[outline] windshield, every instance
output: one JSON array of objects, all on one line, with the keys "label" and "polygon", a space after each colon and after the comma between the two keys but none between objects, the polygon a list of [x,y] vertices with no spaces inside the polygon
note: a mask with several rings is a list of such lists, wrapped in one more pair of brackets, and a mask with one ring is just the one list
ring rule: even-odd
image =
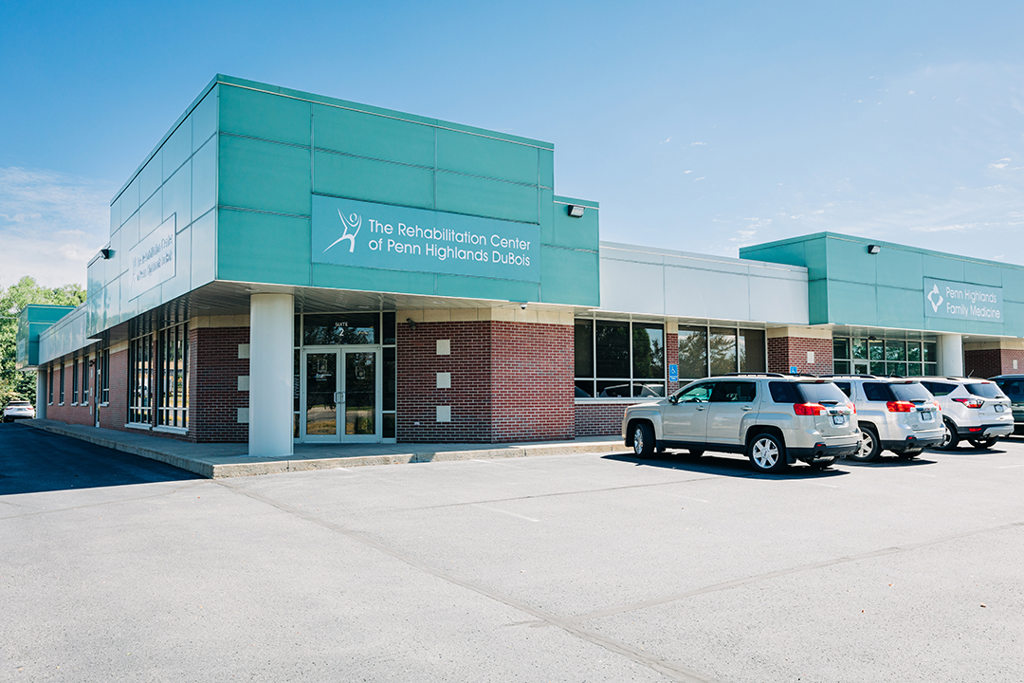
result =
[{"label": "windshield", "polygon": [[984,398],[1001,399],[1006,397],[996,384],[991,382],[980,382],[976,383],[969,383],[965,384],[965,388],[971,393]]},{"label": "windshield", "polygon": [[891,384],[891,389],[893,393],[898,400],[909,401],[916,401],[929,400],[933,397],[926,388],[919,383],[916,382],[912,383],[895,383]]},{"label": "windshield", "polygon": [[1020,400],[1024,395],[1024,380],[1018,379],[997,379],[996,382],[998,384],[1005,394],[1015,400]]},{"label": "windshield", "polygon": [[805,402],[810,403],[845,403],[849,400],[846,395],[834,384],[830,382],[824,383],[798,382],[796,385]]}]

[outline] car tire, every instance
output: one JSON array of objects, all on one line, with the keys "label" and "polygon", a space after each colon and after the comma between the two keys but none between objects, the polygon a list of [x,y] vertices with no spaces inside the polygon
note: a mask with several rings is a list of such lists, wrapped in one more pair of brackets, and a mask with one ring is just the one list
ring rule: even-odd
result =
[{"label": "car tire", "polygon": [[878,458],[881,451],[881,446],[877,431],[874,427],[868,424],[863,424],[859,426],[862,438],[860,451],[847,457],[855,461],[862,462],[870,462],[874,461]]},{"label": "car tire", "polygon": [[911,460],[917,457],[922,452],[921,449],[909,449],[902,452],[897,453],[898,458],[902,460]]},{"label": "car tire", "polygon": [[829,469],[836,461],[836,457],[831,457],[829,458],[821,458],[811,462],[810,464],[813,469],[821,471]]},{"label": "car tire", "polygon": [[969,439],[968,441],[974,448],[984,450],[992,448],[997,441],[997,437],[988,437],[990,438],[974,439]]},{"label": "car tire", "polygon": [[650,424],[646,422],[639,422],[634,425],[633,440],[633,444],[634,454],[639,457],[650,457],[653,453],[656,445],[654,433]]},{"label": "car tire", "polygon": [[689,456],[693,458],[700,458],[705,453],[704,449],[689,448],[688,451]]},{"label": "car tire", "polygon": [[779,437],[769,432],[760,432],[750,439],[747,448],[747,455],[754,468],[759,472],[774,473],[784,471],[788,464],[784,445]]},{"label": "car tire", "polygon": [[956,449],[959,443],[960,439],[957,433],[955,425],[948,419],[943,420],[944,431],[943,440],[937,448],[944,450],[951,451]]}]

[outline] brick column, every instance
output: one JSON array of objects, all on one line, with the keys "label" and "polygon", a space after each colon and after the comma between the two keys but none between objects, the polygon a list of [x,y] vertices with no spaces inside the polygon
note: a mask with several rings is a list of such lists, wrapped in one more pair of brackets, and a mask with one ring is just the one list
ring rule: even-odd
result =
[{"label": "brick column", "polygon": [[982,377],[990,377],[1001,374],[1024,373],[1024,340],[1016,339],[1007,339],[988,342],[969,342],[964,344],[964,373],[969,376]]},{"label": "brick column", "polygon": [[788,374],[792,366],[796,366],[798,372],[820,375],[833,373],[832,339],[830,330],[806,327],[785,327],[783,328],[768,328],[767,333],[767,344],[768,350],[767,371]]}]

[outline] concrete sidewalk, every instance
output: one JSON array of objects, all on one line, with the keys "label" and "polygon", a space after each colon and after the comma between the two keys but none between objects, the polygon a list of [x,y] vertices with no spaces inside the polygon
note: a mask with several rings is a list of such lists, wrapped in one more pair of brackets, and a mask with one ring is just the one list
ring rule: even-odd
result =
[{"label": "concrete sidewalk", "polygon": [[195,443],[145,434],[97,428],[43,419],[19,421],[24,425],[61,435],[83,440],[96,445],[162,462],[210,478],[218,478],[361,466],[579,453],[607,453],[627,450],[620,439],[611,440],[607,437],[583,438],[571,441],[543,442],[526,442],[503,444],[435,444],[413,443],[387,444],[295,444],[294,455],[274,458],[248,456],[247,444],[229,443]]}]

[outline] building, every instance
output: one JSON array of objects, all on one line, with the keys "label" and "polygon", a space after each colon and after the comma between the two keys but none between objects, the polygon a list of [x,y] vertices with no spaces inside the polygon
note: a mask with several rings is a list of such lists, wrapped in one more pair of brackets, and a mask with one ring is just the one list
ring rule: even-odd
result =
[{"label": "building", "polygon": [[734,259],[599,241],[598,203],[554,194],[553,144],[218,75],[192,103],[111,202],[110,242],[88,264],[88,302],[73,310],[31,306],[21,316],[18,341],[19,367],[38,369],[39,416],[112,429],[139,430],[197,442],[248,441],[251,455],[289,454],[295,442],[506,441],[570,439],[581,435],[616,434],[625,405],[673,391],[688,379],[729,371],[991,374],[1015,369],[1024,355],[1024,268],[825,232],[746,248]]}]

